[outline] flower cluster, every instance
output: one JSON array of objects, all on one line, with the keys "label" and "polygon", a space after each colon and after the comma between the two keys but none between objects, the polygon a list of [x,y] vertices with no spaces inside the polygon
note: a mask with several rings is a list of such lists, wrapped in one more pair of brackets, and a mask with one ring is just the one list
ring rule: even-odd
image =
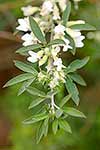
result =
[{"label": "flower cluster", "polygon": [[60,11],[63,12],[67,4],[67,1],[65,0],[59,1],[51,0],[47,0],[42,4],[41,8],[29,6],[25,7],[22,8],[23,13],[25,17],[26,18],[20,19],[18,19],[19,26],[16,29],[24,32],[24,35],[22,37],[23,42],[23,46],[28,46],[34,44],[39,43],[39,41],[36,37],[31,30],[30,24],[29,21],[29,16],[32,15],[35,20],[39,25],[43,33],[43,34],[47,34],[50,30],[52,32],[52,36],[51,39],[53,40],[57,39],[61,39],[66,43],[64,44],[60,44],[56,46],[52,46],[49,48],[45,48],[44,50],[40,50],[38,53],[31,51],[28,52],[30,56],[29,57],[27,60],[33,63],[38,62],[40,67],[41,66],[43,65],[47,62],[48,62],[46,68],[48,73],[50,74],[51,78],[49,85],[51,89],[55,88],[58,84],[59,86],[59,81],[61,81],[65,82],[64,78],[65,78],[63,70],[65,67],[62,62],[62,60],[59,56],[59,55],[62,50],[65,52],[73,48],[72,47],[70,44],[70,40],[65,37],[65,32],[66,32],[71,36],[75,43],[75,47],[80,48],[84,46],[83,41],[84,38],[86,38],[82,35],[81,34],[80,30],[72,29],[71,30],[70,26],[80,24],[85,24],[85,21],[77,20],[79,21],[68,21],[65,27],[62,23],[60,12]]}]

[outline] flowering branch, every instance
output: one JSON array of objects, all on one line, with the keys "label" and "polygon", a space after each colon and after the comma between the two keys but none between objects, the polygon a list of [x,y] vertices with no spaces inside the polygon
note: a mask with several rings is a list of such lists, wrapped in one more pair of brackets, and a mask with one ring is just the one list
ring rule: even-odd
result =
[{"label": "flowering branch", "polygon": [[[23,47],[17,50],[16,52],[22,55],[27,56],[28,63],[24,63],[19,61],[15,61],[15,66],[26,73],[24,73],[12,79],[6,83],[5,87],[6,87],[22,82],[22,86],[19,90],[18,96],[19,95],[26,91],[30,94],[37,97],[33,101],[28,108],[32,110],[35,106],[38,109],[32,117],[24,121],[25,124],[29,124],[39,122],[41,122],[36,139],[38,144],[42,137],[47,135],[48,130],[48,126],[52,123],[52,127],[54,134],[56,133],[59,128],[71,133],[71,129],[66,119],[68,115],[76,117],[80,117],[85,118],[84,114],[78,110],[72,107],[65,107],[65,105],[71,98],[77,106],[79,103],[79,92],[75,83],[85,86],[86,84],[82,77],[78,73],[77,75],[77,70],[81,68],[88,63],[89,57],[82,59],[77,59],[73,61],[67,66],[63,65],[63,60],[60,53],[70,52],[74,56],[76,52],[76,48],[80,48],[84,46],[83,41],[86,37],[81,34],[81,31],[88,30],[95,30],[94,27],[86,23],[82,20],[74,21],[68,21],[70,16],[71,10],[71,3],[66,0],[45,0],[41,7],[35,7],[31,6],[23,7],[22,10],[25,17],[17,20],[19,24],[16,29],[23,32],[22,41],[23,39]],[[56,96],[59,92],[61,84],[66,88],[68,95],[63,98],[60,102],[61,103],[57,102]],[[42,86],[42,90],[38,87],[41,85]],[[57,106],[55,103],[56,100]]]}]

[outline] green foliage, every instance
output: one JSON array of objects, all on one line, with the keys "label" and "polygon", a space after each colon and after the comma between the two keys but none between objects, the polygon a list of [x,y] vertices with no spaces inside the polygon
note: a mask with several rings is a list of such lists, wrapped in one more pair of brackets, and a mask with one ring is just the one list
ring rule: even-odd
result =
[{"label": "green foliage", "polygon": [[18,83],[31,79],[35,78],[34,77],[32,74],[28,73],[24,73],[24,74],[19,75],[15,77],[6,83],[4,86],[5,87],[11,86]]},{"label": "green foliage", "polygon": [[65,10],[64,11],[62,17],[63,25],[66,26],[67,22],[69,19],[70,14],[71,10],[71,2],[68,2],[68,3]]},{"label": "green foliage", "polygon": [[76,24],[69,27],[72,29],[78,30],[77,29],[81,31],[81,30],[83,31],[86,30],[84,31],[89,30],[87,31],[91,30],[89,31],[93,30],[92,31],[97,29],[93,26],[87,23],[83,24]]},{"label": "green foliage", "polygon": [[86,117],[83,113],[76,109],[71,107],[67,107],[63,109],[64,112],[71,116],[77,117],[86,118]]},{"label": "green foliage", "polygon": [[68,72],[66,73],[69,73],[74,72],[83,67],[88,63],[89,59],[89,57],[85,57],[85,58],[81,60],[77,59],[70,63],[66,71]]},{"label": "green foliage", "polygon": [[30,25],[32,30],[34,34],[37,38],[39,40],[44,43],[46,43],[46,40],[44,36],[37,23],[33,18],[33,17],[30,16],[29,18],[30,22]]},{"label": "green foliage", "polygon": [[17,50],[16,53],[22,54],[29,51],[30,50],[36,50],[42,47],[42,45],[38,44],[33,44],[35,45],[31,45],[29,46],[23,47]]},{"label": "green foliage", "polygon": [[71,128],[67,121],[61,119],[60,121],[59,119],[59,124],[60,128],[66,131],[67,132],[72,133]]},{"label": "green foliage", "polygon": [[[84,114],[78,110],[72,107],[65,107],[65,105],[71,98],[75,104],[79,106],[79,92],[76,83],[85,86],[86,84],[84,80],[80,75],[76,73],[77,70],[82,68],[83,67],[88,63],[89,59],[89,57],[85,57],[84,59],[77,59],[71,62],[68,66],[69,67],[61,67],[63,68],[62,72],[58,71],[57,73],[58,77],[60,73],[62,73],[63,77],[63,70],[65,76],[64,76],[62,84],[66,87],[66,92],[70,94],[66,96],[61,98],[60,103],[57,100],[55,105],[54,99],[58,94],[58,89],[60,89],[60,80],[56,88],[51,88],[50,90],[50,84],[47,83],[49,83],[51,74],[45,71],[47,66],[45,66],[44,62],[44,58],[49,59],[50,61],[50,66],[54,65],[53,61],[52,60],[52,54],[50,57],[50,54],[45,54],[47,53],[46,48],[49,48],[49,52],[51,49],[53,44],[54,45],[60,45],[61,50],[66,43],[62,39],[58,39],[52,40],[52,38],[53,30],[48,33],[43,33],[38,24],[32,16],[29,16],[29,21],[30,27],[32,32],[38,40],[37,43],[29,46],[23,47],[17,50],[16,53],[18,53],[22,55],[27,53],[28,51],[33,50],[39,51],[43,53],[43,55],[36,56],[37,61],[39,62],[38,65],[39,65],[37,71],[32,65],[18,61],[14,61],[16,67],[25,73],[21,74],[7,82],[4,87],[7,87],[21,82],[22,84],[21,88],[19,90],[18,95],[20,95],[24,92],[27,91],[31,96],[33,101],[30,103],[29,108],[30,109],[34,111],[32,116],[22,122],[25,124],[31,124],[38,123],[40,124],[36,134],[36,143],[39,143],[43,136],[47,136],[49,128],[49,127],[52,123],[52,129],[54,134],[56,134],[59,129],[62,129],[69,133],[72,133],[71,127],[67,121],[67,117],[70,116],[85,118]],[[62,14],[62,19],[61,23],[66,27],[67,27],[67,22],[68,22],[71,10],[71,4],[69,1],[68,4],[66,8]],[[74,38],[71,37],[65,30],[64,34],[64,38],[68,40],[69,40],[71,48],[70,51],[74,56],[76,53],[76,47]],[[95,30],[95,28],[88,24],[77,24],[70,26],[71,29],[84,30]],[[47,38],[44,38],[48,35],[47,34],[50,34],[50,38],[47,44]],[[40,67],[40,57],[42,61],[43,62]],[[55,61],[56,59],[57,55],[56,57],[55,55]],[[34,60],[34,55],[33,58]],[[54,69],[56,68],[55,66]],[[39,77],[40,74],[40,79]]]},{"label": "green foliage", "polygon": [[79,92],[75,84],[71,79],[72,78],[68,77],[67,77],[66,82],[65,86],[66,84],[66,89],[67,89],[69,94],[70,94],[72,99],[77,106],[79,103]]}]

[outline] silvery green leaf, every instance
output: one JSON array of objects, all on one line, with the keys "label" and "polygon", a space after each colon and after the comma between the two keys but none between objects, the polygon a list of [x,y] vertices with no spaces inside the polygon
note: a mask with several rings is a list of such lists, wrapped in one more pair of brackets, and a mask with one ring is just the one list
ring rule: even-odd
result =
[{"label": "silvery green leaf", "polygon": [[29,79],[29,80],[24,82],[19,90],[18,95],[18,96],[25,92],[27,88],[28,87],[32,84],[35,79],[34,77],[33,79]]},{"label": "silvery green leaf", "polygon": [[70,76],[73,81],[83,86],[86,86],[86,82],[84,80],[79,74],[75,73],[71,73]]},{"label": "silvery green leaf", "polygon": [[44,132],[44,136],[46,137],[48,133],[49,123],[49,117],[45,119],[43,124]]},{"label": "silvery green leaf", "polygon": [[19,75],[13,78],[7,82],[4,86],[5,87],[11,86],[18,83],[25,81],[29,79],[33,79],[34,78],[33,74],[28,73],[24,73],[24,74]]},{"label": "silvery green leaf", "polygon": [[29,107],[29,109],[33,108],[38,105],[42,103],[46,98],[39,97],[35,100],[33,100]]},{"label": "silvery green leaf", "polygon": [[62,107],[70,100],[71,96],[70,94],[66,96],[61,100],[61,101],[59,105],[61,107]]},{"label": "silvery green leaf", "polygon": [[54,40],[49,43],[48,42],[48,46],[54,45],[58,45],[56,44],[60,45],[58,44],[63,45],[66,43],[61,39],[56,39]]},{"label": "silvery green leaf", "polygon": [[67,22],[69,19],[70,14],[71,10],[71,2],[67,2],[67,4],[66,8],[63,13],[62,15],[63,25],[66,26],[67,24]]},{"label": "silvery green leaf", "polygon": [[14,61],[16,67],[25,72],[34,74],[35,77],[38,73],[36,69],[35,70],[33,66],[32,68],[32,66],[27,64],[20,61]]},{"label": "silvery green leaf", "polygon": [[67,132],[72,133],[71,128],[67,121],[63,119],[61,119],[60,121],[59,119],[59,124],[60,128],[66,131]]},{"label": "silvery green leaf", "polygon": [[53,121],[52,126],[53,133],[56,134],[58,129],[58,124],[59,126],[58,121],[57,119]]},{"label": "silvery green leaf", "polygon": [[38,114],[28,118],[29,119],[24,120],[23,123],[26,124],[32,124],[38,122],[47,118],[49,116],[47,114],[43,112],[43,113]]},{"label": "silvery green leaf", "polygon": [[82,31],[80,30],[85,31],[83,30],[87,31],[85,30],[90,31],[95,30],[97,29],[93,26],[87,23],[83,24],[76,24],[69,27],[72,29],[78,30]]},{"label": "silvery green leaf", "polygon": [[34,95],[38,96],[43,97],[43,98],[47,96],[46,95],[43,91],[41,91],[36,88],[30,86],[30,87],[27,88],[27,92],[30,93],[30,94],[36,96]]},{"label": "silvery green leaf", "polygon": [[31,45],[23,47],[17,50],[16,53],[22,54],[31,50],[34,50],[42,48],[42,45],[38,44],[33,44],[35,45]]},{"label": "silvery green leaf", "polygon": [[77,117],[86,118],[86,117],[83,113],[76,109],[72,107],[67,107],[63,109],[65,113],[66,113],[71,116]]},{"label": "silvery green leaf", "polygon": [[58,118],[62,116],[63,112],[63,110],[61,109],[57,109],[55,113],[56,118]]},{"label": "silvery green leaf", "polygon": [[44,121],[42,121],[39,126],[37,130],[35,140],[37,145],[39,143],[42,138],[44,133],[43,122]]},{"label": "silvery green leaf", "polygon": [[70,64],[67,69],[67,73],[74,72],[79,69],[83,67],[88,63],[89,59],[89,57],[85,57],[84,59],[77,59],[70,63]]},{"label": "silvery green leaf", "polygon": [[34,20],[32,16],[30,16],[29,19],[30,25],[32,30],[34,34],[37,38],[37,39],[43,43],[46,43],[46,41],[45,37],[42,32],[39,26],[35,20]]},{"label": "silvery green leaf", "polygon": [[65,85],[68,92],[71,96],[72,99],[77,106],[79,103],[79,93],[77,88],[75,84],[76,83],[72,83],[74,82],[69,78],[67,78],[66,81]]}]

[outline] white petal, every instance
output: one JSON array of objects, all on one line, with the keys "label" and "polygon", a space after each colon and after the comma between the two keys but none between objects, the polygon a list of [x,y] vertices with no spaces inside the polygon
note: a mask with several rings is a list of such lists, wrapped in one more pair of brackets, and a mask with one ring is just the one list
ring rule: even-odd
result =
[{"label": "white petal", "polygon": [[28,54],[32,57],[36,57],[37,59],[37,53],[33,52],[34,51],[29,51]]},{"label": "white petal", "polygon": [[34,63],[38,61],[38,59],[34,57],[35,58],[31,57],[29,57],[26,59],[30,62]]}]

